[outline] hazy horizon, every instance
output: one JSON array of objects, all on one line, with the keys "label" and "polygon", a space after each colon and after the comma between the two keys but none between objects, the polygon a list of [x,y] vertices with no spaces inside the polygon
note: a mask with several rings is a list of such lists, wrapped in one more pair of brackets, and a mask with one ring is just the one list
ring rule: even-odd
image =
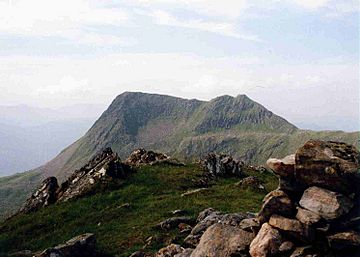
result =
[{"label": "hazy horizon", "polygon": [[69,0],[51,3],[43,0],[0,1],[0,103],[4,105],[25,105],[54,108],[79,104],[93,104],[108,105],[114,97],[124,91],[137,91],[208,100],[224,94],[232,95],[245,94],[277,114],[298,125],[349,131],[359,131],[359,32],[358,28],[359,2],[354,0],[335,1],[331,0],[218,1],[186,0],[122,1]]}]

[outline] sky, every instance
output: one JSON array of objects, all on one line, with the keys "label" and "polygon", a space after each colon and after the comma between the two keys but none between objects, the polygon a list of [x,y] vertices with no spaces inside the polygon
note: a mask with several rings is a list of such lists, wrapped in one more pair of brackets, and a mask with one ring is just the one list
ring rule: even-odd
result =
[{"label": "sky", "polygon": [[359,2],[355,0],[134,0],[116,1],[56,0],[0,0],[0,105],[26,105],[55,108],[82,103],[109,104],[118,95],[125,91],[137,91],[208,100],[224,94],[232,95],[245,94],[281,116],[301,127],[315,129],[339,129],[349,131],[359,130]]}]

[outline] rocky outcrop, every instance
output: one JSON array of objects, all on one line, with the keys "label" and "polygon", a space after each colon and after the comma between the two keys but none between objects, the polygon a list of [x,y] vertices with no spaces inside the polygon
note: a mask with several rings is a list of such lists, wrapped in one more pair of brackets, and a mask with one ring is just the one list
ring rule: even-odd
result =
[{"label": "rocky outcrop", "polygon": [[201,162],[206,171],[212,176],[216,177],[219,176],[236,176],[240,177],[243,175],[242,168],[244,165],[244,163],[233,159],[231,156],[225,155],[220,155],[213,153],[209,153]]},{"label": "rocky outcrop", "polygon": [[57,179],[54,177],[50,177],[46,179],[42,182],[42,183],[38,190],[35,191],[26,201],[24,205],[20,210],[21,213],[27,213],[35,211],[41,208],[52,204],[56,202],[57,200],[57,192],[59,187],[58,184]]},{"label": "rocky outcrop", "polygon": [[158,153],[153,151],[148,151],[142,148],[141,148],[131,152],[130,156],[123,162],[129,165],[135,166],[143,164],[149,164],[151,165],[160,162],[168,160],[170,160],[170,157],[162,153]]},{"label": "rocky outcrop", "polygon": [[118,155],[108,148],[97,155],[84,166],[80,169],[75,171],[68,179],[59,186],[56,177],[50,177],[45,179],[39,189],[35,191],[20,210],[19,213],[29,213],[57,202],[61,202],[87,195],[100,186],[105,186],[110,183],[118,181],[125,178],[130,171],[130,169],[128,165],[122,163]]},{"label": "rocky outcrop", "polygon": [[175,217],[169,218],[163,221],[157,225],[157,227],[163,230],[169,230],[179,226],[179,224],[183,223],[184,224],[193,224],[195,220],[190,217],[187,217],[183,216],[181,217]]}]

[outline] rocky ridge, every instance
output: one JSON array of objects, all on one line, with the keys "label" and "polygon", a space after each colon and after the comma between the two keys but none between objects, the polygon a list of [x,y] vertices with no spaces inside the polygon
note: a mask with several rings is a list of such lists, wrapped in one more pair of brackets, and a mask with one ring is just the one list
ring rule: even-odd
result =
[{"label": "rocky ridge", "polygon": [[268,256],[309,257],[321,256],[338,257],[360,256],[360,231],[359,190],[357,186],[360,182],[359,175],[359,153],[355,147],[342,143],[311,140],[297,150],[295,154],[281,159],[269,159],[267,164],[279,178],[279,188],[265,196],[262,207],[256,216],[242,213],[236,214],[223,214],[212,209],[208,209],[199,214],[197,222],[184,242],[183,246],[177,245],[170,245],[157,252],[156,257],[174,256],[189,257],[212,257],[219,256],[223,257],[238,256],[264,257]]}]

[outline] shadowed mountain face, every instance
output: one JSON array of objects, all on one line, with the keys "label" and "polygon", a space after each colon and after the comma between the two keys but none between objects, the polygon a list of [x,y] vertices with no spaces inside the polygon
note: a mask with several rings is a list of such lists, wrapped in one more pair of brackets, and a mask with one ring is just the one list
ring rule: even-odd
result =
[{"label": "shadowed mountain face", "polygon": [[[189,100],[162,95],[126,92],[118,96],[84,136],[64,150],[54,159],[37,170],[0,180],[0,199],[3,204],[0,208],[2,211],[9,208],[8,201],[12,199],[11,205],[18,205],[44,178],[55,176],[61,181],[67,178],[75,169],[79,168],[98,152],[106,147],[111,147],[123,159],[127,157],[131,151],[137,148],[144,148],[162,152],[186,161],[195,160],[211,151],[229,154],[248,163],[261,165],[271,156],[284,156],[293,152],[308,139],[338,140],[353,144],[357,143],[358,133],[332,132],[317,132],[300,130],[282,118],[273,113],[244,95],[240,95],[236,97],[222,96],[209,101]],[[26,184],[26,195],[21,189]]]}]

